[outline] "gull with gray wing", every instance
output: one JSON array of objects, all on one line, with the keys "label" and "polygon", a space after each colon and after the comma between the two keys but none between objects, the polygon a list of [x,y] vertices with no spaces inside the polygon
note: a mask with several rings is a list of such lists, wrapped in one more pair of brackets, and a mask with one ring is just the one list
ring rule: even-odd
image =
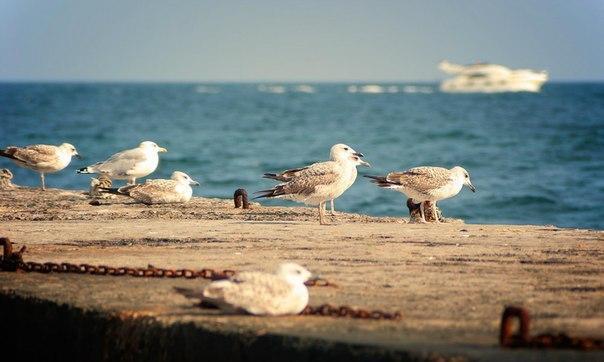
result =
[{"label": "gull with gray wing", "polygon": [[111,179],[126,180],[128,184],[135,184],[137,178],[145,177],[154,172],[158,165],[159,159],[158,152],[167,152],[166,148],[160,147],[155,143],[150,141],[144,141],[136,148],[123,151],[115,154],[106,160],[80,169],[76,172],[82,174],[89,174],[93,173],[104,174]]}]

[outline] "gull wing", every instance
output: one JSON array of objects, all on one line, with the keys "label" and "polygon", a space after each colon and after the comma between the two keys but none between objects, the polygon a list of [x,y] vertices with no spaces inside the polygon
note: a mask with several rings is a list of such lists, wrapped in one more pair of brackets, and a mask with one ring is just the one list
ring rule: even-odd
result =
[{"label": "gull wing", "polygon": [[413,188],[419,192],[426,193],[430,191],[447,185],[452,180],[450,171],[444,168],[438,167],[416,167],[403,172],[395,172],[389,173],[386,177],[386,181],[393,186],[399,186]]},{"label": "gull wing", "polygon": [[280,184],[269,190],[259,191],[260,197],[275,197],[287,195],[310,195],[315,191],[316,187],[323,186],[328,186],[338,181],[341,172],[341,168],[335,161],[329,161],[314,164],[295,172],[295,176],[285,183]]},{"label": "gull wing", "polygon": [[11,158],[27,165],[36,166],[42,165],[46,163],[52,163],[57,160],[59,151],[56,146],[39,144],[37,145],[32,145],[24,147],[8,147],[4,152]]},{"label": "gull wing", "polygon": [[252,314],[274,314],[292,296],[292,287],[282,279],[274,275],[262,273],[241,273],[246,281],[223,280],[212,283],[204,289],[203,294],[204,298],[220,307],[233,310],[243,310]]},{"label": "gull wing", "polygon": [[265,173],[263,177],[277,180],[286,182],[289,181],[298,175],[301,171],[305,170],[310,166],[305,167],[286,170],[282,172],[277,174],[271,173]]},{"label": "gull wing", "polygon": [[104,172],[117,175],[128,175],[136,167],[137,163],[145,161],[147,156],[144,150],[140,148],[135,148],[116,153],[106,160],[91,166],[100,172]]},{"label": "gull wing", "polygon": [[119,193],[127,195],[138,201],[149,204],[162,201],[167,199],[174,195],[177,183],[177,182],[173,180],[157,179],[155,180],[148,180],[143,184],[125,186],[118,189]]}]

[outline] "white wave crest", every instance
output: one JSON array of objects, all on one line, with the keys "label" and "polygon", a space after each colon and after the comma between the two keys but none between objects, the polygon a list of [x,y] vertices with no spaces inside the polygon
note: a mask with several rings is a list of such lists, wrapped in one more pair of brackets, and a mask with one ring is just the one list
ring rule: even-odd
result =
[{"label": "white wave crest", "polygon": [[195,90],[197,93],[210,94],[216,94],[220,92],[220,89],[216,87],[212,87],[204,85],[200,85],[196,87]]},{"label": "white wave crest", "polygon": [[257,87],[258,91],[262,92],[278,94],[282,94],[286,92],[286,88],[285,86],[277,85],[266,85],[262,84]]},{"label": "white wave crest", "polygon": [[429,94],[433,93],[433,88],[428,86],[416,86],[410,85],[404,87],[403,90],[404,93],[416,93]]}]

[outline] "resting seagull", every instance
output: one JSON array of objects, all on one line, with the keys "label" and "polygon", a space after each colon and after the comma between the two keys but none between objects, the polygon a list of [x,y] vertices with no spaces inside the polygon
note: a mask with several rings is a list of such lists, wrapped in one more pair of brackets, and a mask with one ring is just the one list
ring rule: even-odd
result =
[{"label": "resting seagull", "polygon": [[183,172],[175,171],[172,175],[170,180],[164,179],[158,179],[148,180],[143,184],[128,185],[117,189],[110,189],[98,187],[101,192],[106,192],[128,196],[137,201],[148,205],[155,204],[180,203],[188,202],[192,196],[192,190],[191,185],[199,185],[199,183]]},{"label": "resting seagull", "polygon": [[[438,167],[429,167],[425,166],[413,168],[403,172],[394,172],[390,173],[386,176],[364,176],[369,178],[380,187],[386,188],[390,188],[405,194],[416,204],[420,204],[421,221],[426,222],[424,210],[424,201],[431,201],[433,215],[437,215],[436,202],[445,199],[452,197],[458,194],[464,185],[468,186],[473,193],[477,190],[471,183],[469,174],[464,168],[457,166],[450,169]],[[440,223],[439,217],[435,217],[435,222]]]},{"label": "resting seagull", "polygon": [[265,177],[285,181],[271,189],[256,192],[258,198],[282,198],[304,203],[310,205],[318,205],[320,225],[325,225],[324,216],[324,205],[326,201],[335,199],[344,193],[356,180],[358,164],[370,168],[370,164],[361,159],[364,156],[345,144],[337,144],[331,147],[330,155],[331,161],[316,163],[303,168],[286,171],[280,174],[265,174]]},{"label": "resting seagull", "polygon": [[155,171],[158,165],[159,159],[158,152],[168,152],[165,148],[159,147],[156,143],[149,141],[144,141],[136,148],[123,151],[115,154],[103,162],[99,162],[93,165],[79,169],[77,173],[83,174],[100,173],[104,174],[111,179],[126,180],[128,184],[136,184],[136,178],[144,177]]},{"label": "resting seagull", "polygon": [[268,315],[275,316],[279,315],[298,314],[308,305],[309,295],[305,282],[310,279],[311,273],[300,265],[293,263],[285,263],[280,265],[275,274],[259,272],[245,272],[239,273],[227,280],[214,281],[205,288],[202,293],[202,302],[215,306],[227,313],[245,313],[255,315]]},{"label": "resting seagull", "polygon": [[59,146],[48,145],[40,144],[21,147],[10,146],[3,150],[0,150],[0,156],[6,157],[10,159],[19,166],[33,170],[40,174],[42,191],[46,189],[45,184],[45,174],[57,172],[68,166],[71,161],[72,156],[80,157],[75,147],[68,143],[64,143]]}]

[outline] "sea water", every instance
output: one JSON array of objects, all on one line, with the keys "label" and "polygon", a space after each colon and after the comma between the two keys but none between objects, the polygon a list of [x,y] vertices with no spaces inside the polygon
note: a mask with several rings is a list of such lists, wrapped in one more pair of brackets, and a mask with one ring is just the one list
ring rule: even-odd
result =
[{"label": "sea water", "polygon": [[[160,165],[151,178],[168,178],[173,170],[183,171],[202,183],[195,191],[196,196],[228,198],[241,186],[250,192],[271,187],[275,182],[260,177],[264,174],[328,159],[330,146],[343,142],[363,153],[374,168],[359,168],[359,174],[378,175],[422,165],[449,167],[460,165],[468,170],[478,192],[472,193],[465,187],[457,197],[438,203],[446,216],[465,219],[469,223],[553,224],[561,226],[603,229],[604,223],[604,83],[547,83],[540,93],[450,94],[439,92],[437,84],[368,84],[364,83],[336,84],[263,84],[93,83],[0,83],[0,146],[69,142],[76,146],[84,160],[75,159],[65,170],[47,176],[47,186],[71,189],[88,189],[91,175],[77,175],[74,170],[107,158],[117,151],[135,147],[143,140],[152,140],[170,151],[160,155]],[[360,176],[354,185],[336,201],[336,210],[376,215],[406,216],[405,196],[396,192],[378,188]],[[36,187],[40,180],[35,173],[17,167],[8,160],[0,158],[0,167],[9,167],[15,174],[14,183]],[[266,204],[294,204],[286,201],[261,200]]]}]

